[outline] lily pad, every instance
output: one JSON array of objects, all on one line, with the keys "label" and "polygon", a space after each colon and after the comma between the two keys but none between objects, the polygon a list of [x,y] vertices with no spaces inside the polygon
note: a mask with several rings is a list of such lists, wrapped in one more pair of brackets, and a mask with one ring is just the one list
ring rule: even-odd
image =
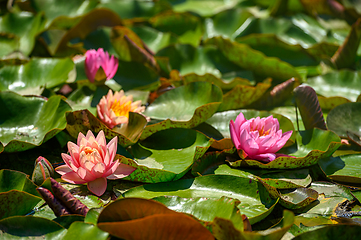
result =
[{"label": "lily pad", "polygon": [[103,231],[98,228],[98,227],[91,224],[86,223],[82,222],[73,222],[75,223],[71,224],[68,230],[63,239],[68,239],[89,240],[104,240],[108,239],[109,235],[109,233]]},{"label": "lily pad", "polygon": [[144,140],[139,142],[131,147],[130,151],[134,158],[132,159],[120,156],[120,162],[137,168],[136,170],[124,179],[127,180],[137,181],[151,183],[171,181],[174,181],[182,177],[192,166],[195,160],[204,154],[211,144],[209,138],[202,134],[190,129],[169,129],[157,133]]},{"label": "lily pad", "polygon": [[44,88],[51,88],[65,83],[66,82],[72,82],[75,80],[76,74],[74,70],[74,62],[69,58],[57,59],[45,58],[32,58],[28,63],[21,65],[7,65],[0,69],[0,91],[10,90],[24,95],[25,94],[39,95],[43,92]]},{"label": "lily pad", "polygon": [[3,32],[16,35],[19,39],[19,44],[16,50],[21,51],[24,55],[28,56],[30,54],[34,47],[37,35],[44,30],[45,20],[43,14],[39,13],[35,15],[26,10],[21,12],[9,12],[0,18],[0,32]]},{"label": "lily pad", "polygon": [[264,77],[271,77],[277,82],[284,81],[293,77],[301,79],[301,77],[294,67],[287,63],[275,58],[267,57],[262,53],[258,51],[254,50],[247,45],[230,41],[221,37],[215,37],[206,41],[206,45],[213,45],[217,46],[228,59],[232,62],[245,69],[250,70],[259,76]]},{"label": "lily pad", "polygon": [[[207,222],[212,222],[215,217],[220,218],[227,219],[231,221],[236,229],[243,231],[243,222],[241,213],[237,207],[241,203],[237,200],[225,197],[222,197],[218,199],[210,198],[183,198],[175,196],[162,196],[158,197],[152,199],[162,203],[170,209],[175,211],[189,214],[195,217],[200,220]],[[209,211],[210,208],[213,211]]]},{"label": "lily pad", "polygon": [[47,219],[38,217],[30,216],[16,216],[0,220],[0,229],[3,231],[2,236],[5,239],[20,239],[26,237],[36,239],[43,239],[45,238],[50,239],[59,240],[63,239],[63,237],[66,231],[62,226],[55,222]]},{"label": "lily pad", "polygon": [[334,97],[336,96],[343,97],[352,101],[356,101],[357,97],[361,94],[361,73],[358,71],[352,71],[344,69],[339,71],[330,72],[324,75],[316,76],[317,77],[308,78],[306,84],[312,87],[319,94],[325,97]]},{"label": "lily pad", "polygon": [[12,152],[23,151],[38,146],[51,138],[66,127],[65,113],[71,110],[70,106],[59,96],[53,96],[46,100],[44,98],[36,97],[24,97],[12,92],[2,91],[4,92],[0,92],[0,102],[2,106],[0,113],[0,140],[5,152]]},{"label": "lily pad", "polygon": [[188,240],[196,239],[205,240],[210,240],[214,238],[211,233],[195,219],[182,213],[178,213],[169,209],[161,203],[155,201],[138,198],[128,198],[124,199],[120,199],[107,206],[101,213],[98,220],[98,227],[104,231],[109,232],[110,234],[123,239],[130,239],[139,240],[143,239],[152,240],[161,240],[174,239],[178,238]]},{"label": "lily pad", "polygon": [[148,107],[144,113],[147,117],[161,121],[152,125],[151,121],[142,133],[141,139],[145,139],[152,134],[159,131],[170,128],[192,128],[207,120],[209,118],[216,112],[222,99],[222,91],[216,86],[207,82],[190,82],[192,83],[168,91],[160,96]]},{"label": "lily pad", "polygon": [[272,199],[269,194],[261,184],[254,180],[247,178],[223,175],[206,175],[192,179],[184,179],[169,183],[159,183],[140,186],[129,190],[124,195],[124,197],[135,197],[152,198],[166,195],[167,196],[177,196],[187,198],[205,197],[208,198],[219,198],[224,196],[240,200],[241,202],[238,206],[242,214],[246,215],[252,224],[261,220],[267,216],[271,212],[277,201],[276,199]]},{"label": "lily pad", "polygon": [[310,130],[298,132],[296,137],[297,149],[294,150],[292,146],[280,152],[284,153],[290,156],[281,156],[270,162],[266,164],[255,160],[242,159],[229,163],[234,167],[247,166],[251,167],[266,168],[289,169],[300,168],[310,166],[316,164],[320,159],[329,157],[341,145],[340,139],[334,132],[315,128]]},{"label": "lily pad", "polygon": [[147,122],[144,116],[137,113],[129,112],[129,124],[123,124],[120,128],[116,128],[110,129],[102,122],[86,109],[68,113],[66,117],[67,123],[67,128],[66,128],[70,135],[77,139],[79,132],[86,134],[87,131],[90,130],[95,134],[103,130],[105,135],[108,139],[114,138],[116,135],[118,138],[118,142],[121,146],[126,147],[135,144],[139,138],[141,133]]},{"label": "lily pad", "polygon": [[320,167],[325,173],[329,177],[333,180],[336,181],[351,184],[349,185],[357,184],[361,184],[361,168],[360,164],[361,158],[361,154],[353,154],[351,155],[347,155],[343,156],[333,157],[322,159],[319,162]]},{"label": "lily pad", "polygon": [[355,134],[360,137],[361,135],[361,127],[360,129],[361,123],[360,121],[361,117],[361,102],[354,103],[347,103],[340,105],[336,107],[330,111],[327,117],[327,124],[328,128],[336,133],[340,136],[344,137],[348,137],[349,134]]}]

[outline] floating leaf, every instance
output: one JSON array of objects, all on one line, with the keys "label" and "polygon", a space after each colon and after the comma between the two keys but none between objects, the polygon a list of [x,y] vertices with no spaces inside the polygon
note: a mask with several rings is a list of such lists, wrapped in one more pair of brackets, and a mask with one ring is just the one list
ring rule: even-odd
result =
[{"label": "floating leaf", "polygon": [[71,82],[75,80],[74,63],[70,58],[57,59],[45,58],[32,58],[28,63],[21,65],[7,65],[0,69],[0,91],[9,90],[22,94],[26,94],[39,95],[43,92],[44,88],[51,88],[65,83],[66,82]]},{"label": "floating leaf", "polygon": [[13,34],[19,38],[19,44],[16,50],[21,51],[24,55],[28,56],[34,48],[36,38],[38,34],[44,30],[45,21],[42,13],[34,15],[33,13],[27,12],[10,12],[4,15],[0,19],[0,32],[3,32]]},{"label": "floating leaf", "polygon": [[[335,65],[338,69],[345,68],[353,66],[355,59],[357,55],[357,49],[358,49],[361,38],[361,21],[359,18],[352,26],[352,28],[350,32],[342,46],[340,46],[340,47],[331,59],[331,60]],[[333,2],[337,3],[336,1]]]},{"label": "floating leaf", "polygon": [[[175,196],[163,196],[154,198],[152,199],[162,203],[170,209],[175,211],[189,214],[195,217],[200,220],[207,222],[212,222],[214,218],[220,218],[230,220],[234,227],[239,230],[243,232],[243,222],[241,213],[237,207],[240,203],[239,200],[223,197],[218,199],[210,198],[183,198]],[[209,209],[213,209],[210,213]]]},{"label": "floating leaf", "polygon": [[217,46],[229,60],[243,68],[252,71],[256,74],[263,77],[271,77],[276,80],[280,81],[284,81],[293,77],[300,79],[301,78],[298,72],[289,64],[285,62],[280,61],[279,59],[266,57],[263,53],[252,49],[246,45],[238,43],[232,42],[230,40],[219,37],[215,37],[206,41],[206,44],[213,45]]},{"label": "floating leaf", "polygon": [[[317,128],[309,130],[298,132],[296,139],[297,146],[297,150],[294,152],[289,152],[285,151],[286,154],[290,155],[290,157],[282,156],[277,157],[276,159],[266,164],[255,160],[239,160],[230,162],[231,166],[236,167],[244,166],[253,167],[265,168],[286,169],[300,168],[310,166],[316,164],[320,159],[329,157],[341,144],[340,139],[336,134],[331,131],[318,129]],[[291,146],[289,150],[293,149]]]},{"label": "floating leaf", "polygon": [[63,239],[68,239],[89,240],[104,240],[108,239],[109,235],[109,233],[103,231],[98,228],[98,227],[91,224],[86,223],[82,222],[73,222],[75,223],[71,224],[68,230]]},{"label": "floating leaf", "polygon": [[361,102],[357,102],[355,103],[347,103],[340,105],[336,107],[330,111],[327,117],[327,124],[328,128],[336,133],[342,137],[346,137],[350,134],[356,134],[357,136],[361,136],[361,127],[360,129],[361,124],[360,120],[361,116]]},{"label": "floating leaf", "polygon": [[320,167],[325,173],[329,177],[333,180],[336,181],[350,184],[351,185],[357,184],[361,184],[361,168],[360,164],[361,156],[360,154],[353,154],[351,155],[341,156],[322,159],[319,162]]},{"label": "floating leaf", "polygon": [[0,102],[2,106],[0,113],[0,140],[5,152],[12,152],[23,151],[38,146],[51,138],[66,127],[65,113],[71,110],[68,104],[59,96],[53,96],[46,100],[44,98],[36,97],[24,97],[12,92],[4,92],[0,92]]},{"label": "floating leaf", "polygon": [[35,207],[37,203],[41,201],[41,198],[30,194],[29,193],[16,190],[11,190],[9,191],[0,193],[0,219],[6,218],[12,216],[20,215],[24,215],[28,213]]},{"label": "floating leaf", "polygon": [[[157,240],[164,240],[174,238],[178,238],[190,240],[193,239],[213,239],[212,234],[196,220],[184,214],[175,212],[169,209],[162,204],[155,201],[137,198],[126,198],[114,202],[107,206],[101,213],[98,220],[98,227],[104,231],[106,231],[115,236],[121,238],[138,240],[142,239]],[[142,228],[142,232],[138,230]]]},{"label": "floating leaf", "polygon": [[361,230],[361,226],[357,225],[326,225],[326,226],[305,232],[292,239],[297,240],[318,239],[336,239],[345,238],[345,239],[349,238],[351,239],[358,235]]},{"label": "floating leaf", "polygon": [[77,139],[79,132],[86,134],[89,129],[95,134],[103,130],[105,135],[108,139],[114,138],[116,135],[118,138],[118,142],[121,146],[126,147],[135,144],[139,138],[141,133],[147,122],[145,118],[141,115],[137,113],[129,112],[129,124],[124,124],[119,128],[110,129],[103,123],[97,118],[87,110],[81,110],[68,113],[66,117],[67,123],[67,130],[71,136]]},{"label": "floating leaf", "polygon": [[251,86],[241,85],[237,85],[231,90],[224,95],[222,104],[219,107],[218,111],[224,111],[243,108],[251,104],[260,99],[271,85],[270,82],[265,81],[264,83],[258,83],[255,87]]},{"label": "floating leaf", "polygon": [[66,231],[62,226],[55,222],[47,219],[38,217],[30,216],[17,216],[15,217],[11,217],[4,219],[0,220],[0,229],[3,231],[2,236],[6,239],[18,239],[26,237],[36,239],[43,239],[45,238],[50,239],[59,240],[63,239],[63,237]]},{"label": "floating leaf", "polygon": [[159,182],[173,181],[182,177],[191,167],[194,161],[205,153],[209,147],[211,143],[207,137],[202,134],[190,129],[169,129],[157,133],[138,143],[132,146],[130,150],[135,160],[120,156],[120,162],[137,168],[136,170],[124,179],[127,180],[152,183]]},{"label": "floating leaf", "polygon": [[301,114],[302,120],[306,130],[311,129],[316,127],[322,129],[327,130],[323,116],[322,110],[321,110],[315,90],[311,87],[302,85],[294,89],[294,94],[297,106]]},{"label": "floating leaf", "polygon": [[131,189],[124,194],[124,198],[133,197],[152,198],[166,195],[171,196],[177,196],[187,198],[205,197],[208,198],[219,198],[224,196],[240,200],[242,202],[238,206],[242,214],[246,215],[252,224],[261,220],[267,216],[272,210],[277,200],[271,198],[268,193],[261,184],[254,180],[248,178],[223,175],[206,175],[192,179],[184,179],[168,183],[159,183],[140,186]]},{"label": "floating leaf", "polygon": [[262,231],[239,231],[236,229],[229,226],[224,220],[225,219],[216,218],[212,224],[212,228],[214,236],[219,240],[238,239],[249,239],[256,240],[267,239],[274,240],[281,239],[282,237],[292,225],[294,221],[294,214],[290,211],[284,210],[283,214],[283,218],[281,222],[276,227],[272,228]]},{"label": "floating leaf", "polygon": [[168,91],[160,96],[148,107],[144,113],[147,116],[159,120],[168,119],[154,124],[150,123],[144,130],[140,139],[144,139],[152,134],[159,131],[170,128],[193,128],[212,116],[216,111],[222,99],[222,91],[216,86],[207,82],[192,82],[188,84]]},{"label": "floating leaf", "polygon": [[356,101],[357,97],[361,94],[361,73],[358,71],[352,71],[344,69],[337,71],[331,72],[321,75],[310,78],[307,79],[307,85],[311,86],[317,93],[325,97],[330,97],[339,96],[347,99],[351,101]]}]

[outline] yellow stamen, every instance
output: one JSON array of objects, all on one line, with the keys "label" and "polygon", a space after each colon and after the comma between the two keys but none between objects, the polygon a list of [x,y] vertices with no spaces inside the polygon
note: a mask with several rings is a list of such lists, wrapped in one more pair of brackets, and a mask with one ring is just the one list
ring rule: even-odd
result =
[{"label": "yellow stamen", "polygon": [[131,101],[127,101],[126,103],[122,104],[120,104],[120,101],[115,100],[111,107],[116,116],[124,116],[128,118],[129,118],[129,113],[131,110]]}]

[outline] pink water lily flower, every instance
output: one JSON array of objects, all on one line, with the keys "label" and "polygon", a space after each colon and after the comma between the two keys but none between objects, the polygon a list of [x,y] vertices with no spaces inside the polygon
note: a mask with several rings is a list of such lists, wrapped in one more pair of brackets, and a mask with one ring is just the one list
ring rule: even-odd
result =
[{"label": "pink water lily flower", "polygon": [[119,179],[130,175],[135,169],[135,168],[125,164],[119,163],[119,160],[114,161],[117,149],[117,137],[114,137],[107,145],[103,130],[99,132],[96,138],[89,129],[86,136],[81,133],[78,134],[77,144],[68,141],[68,147],[69,155],[62,153],[61,155],[65,163],[66,164],[56,168],[55,171],[61,175],[63,180],[74,184],[82,184],[86,183],[89,190],[96,195],[100,196],[105,192],[107,185],[107,179]]},{"label": "pink water lily flower", "polygon": [[232,119],[230,122],[230,128],[231,138],[235,146],[239,150],[243,150],[241,157],[246,158],[257,160],[264,162],[268,162],[273,161],[276,157],[275,153],[281,149],[292,135],[292,130],[284,133],[279,128],[279,123],[277,119],[272,116],[264,118],[253,118],[248,120],[244,118],[244,116],[241,112],[237,117],[235,123]]},{"label": "pink water lily flower", "polygon": [[86,56],[85,63],[85,71],[88,78],[90,82],[94,82],[94,80],[100,81],[104,80],[108,80],[114,77],[115,73],[117,72],[118,66],[118,59],[113,56],[109,57],[109,56],[108,52],[103,52],[105,51],[101,47],[97,50],[92,49],[87,51],[85,55]]},{"label": "pink water lily flower", "polygon": [[108,94],[102,98],[97,106],[97,113],[100,120],[110,128],[114,128],[117,125],[128,123],[129,116],[129,112],[135,112],[140,113],[144,111],[145,107],[141,105],[141,101],[137,101],[133,102],[133,98],[132,95],[126,96],[122,90],[113,94],[112,90],[109,90]]}]

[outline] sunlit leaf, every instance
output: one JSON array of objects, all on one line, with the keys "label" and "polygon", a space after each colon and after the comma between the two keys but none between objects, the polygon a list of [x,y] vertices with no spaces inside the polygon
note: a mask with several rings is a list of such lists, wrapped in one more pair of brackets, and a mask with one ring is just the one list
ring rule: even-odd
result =
[{"label": "sunlit leaf", "polygon": [[58,85],[64,84],[66,82],[71,82],[75,80],[74,64],[72,60],[68,58],[61,59],[41,58],[32,58],[28,63],[21,65],[7,65],[0,69],[0,91],[10,90],[22,94],[28,94],[39,95],[43,92],[44,88],[52,88]]},{"label": "sunlit leaf", "polygon": [[224,196],[240,200],[242,202],[238,206],[242,214],[246,215],[252,224],[261,220],[267,216],[272,210],[277,200],[271,198],[268,193],[261,184],[254,180],[248,178],[223,175],[206,175],[192,179],[184,179],[169,183],[159,183],[140,186],[127,191],[124,195],[124,197],[135,197],[152,198],[166,195],[171,196],[177,196],[187,198],[203,197],[210,198],[219,198]]},{"label": "sunlit leaf", "polygon": [[0,93],[0,102],[2,106],[0,111],[1,115],[0,119],[0,140],[4,148],[4,152],[12,152],[23,151],[38,146],[51,138],[66,127],[65,113],[71,110],[70,106],[59,96],[53,96],[46,100],[44,98],[36,97],[24,97],[14,93],[4,91]]}]

